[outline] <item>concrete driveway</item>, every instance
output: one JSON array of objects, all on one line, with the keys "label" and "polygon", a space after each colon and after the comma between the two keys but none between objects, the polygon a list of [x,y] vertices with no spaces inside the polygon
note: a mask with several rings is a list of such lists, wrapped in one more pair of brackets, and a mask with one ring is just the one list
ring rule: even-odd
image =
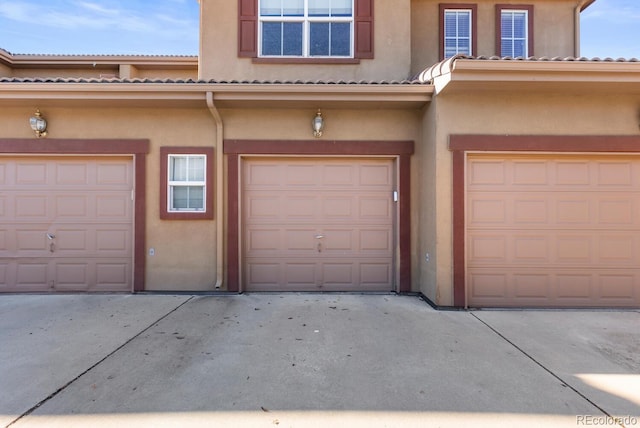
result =
[{"label": "concrete driveway", "polygon": [[0,427],[109,427],[114,426],[187,427],[327,427],[590,426],[640,426],[640,311],[436,311],[418,297],[389,295],[311,294],[249,294],[222,296],[156,295],[80,295],[38,296],[10,295],[0,296]]}]

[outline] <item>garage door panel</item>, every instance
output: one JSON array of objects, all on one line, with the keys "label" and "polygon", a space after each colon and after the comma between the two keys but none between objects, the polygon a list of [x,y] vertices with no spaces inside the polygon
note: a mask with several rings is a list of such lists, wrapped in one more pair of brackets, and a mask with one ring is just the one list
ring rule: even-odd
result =
[{"label": "garage door panel", "polygon": [[16,239],[15,254],[17,256],[36,256],[38,255],[43,256],[47,254],[40,254],[49,252],[49,248],[47,244],[46,237],[47,230],[44,226],[38,229],[16,229],[15,234]]},{"label": "garage door panel", "polygon": [[16,165],[15,172],[15,176],[13,182],[14,184],[23,186],[36,185],[47,185],[47,162],[24,161]]},{"label": "garage door panel", "polygon": [[507,274],[498,272],[492,270],[484,271],[480,269],[475,269],[468,275],[468,286],[469,296],[473,302],[480,302],[493,301],[497,299],[504,301],[509,295],[509,290],[507,286],[509,279]]},{"label": "garage door panel", "polygon": [[[96,290],[131,291],[133,276],[133,203],[131,199],[133,184],[133,161],[129,158],[52,157],[40,159],[17,157],[6,157],[0,160],[3,170],[2,178],[6,184],[3,193],[2,231],[0,235],[0,255],[3,259],[6,283],[2,291],[91,291]],[[102,280],[97,269],[100,264],[117,266],[117,275],[109,274],[110,279]]]},{"label": "garage door panel", "polygon": [[123,194],[113,195],[107,194],[109,195],[96,195],[94,205],[96,210],[95,214],[97,221],[106,221],[113,222],[119,220],[127,224],[131,222],[132,202],[130,195]]},{"label": "garage door panel", "polygon": [[493,198],[491,194],[486,194],[481,198],[472,198],[469,200],[468,223],[471,226],[475,226],[491,224],[502,225],[506,220],[508,215],[506,202],[502,199],[502,195],[497,195]]},{"label": "garage door panel", "polygon": [[355,214],[354,205],[354,201],[352,197],[348,196],[337,196],[335,197],[324,197],[322,203],[322,213],[324,218],[344,220],[345,219],[353,219]]},{"label": "garage door panel", "polygon": [[544,235],[530,235],[518,234],[511,237],[513,245],[512,246],[513,250],[512,254],[513,258],[512,263],[546,263],[550,261],[550,246],[549,237]]},{"label": "garage door panel", "polygon": [[595,275],[593,273],[571,272],[561,272],[556,274],[555,279],[556,290],[555,293],[558,300],[575,299],[582,299],[586,301],[593,295],[593,280]]},{"label": "garage door panel", "polygon": [[378,261],[377,264],[375,260],[369,260],[365,262],[361,262],[359,266],[360,279],[361,284],[371,290],[376,291],[390,291],[389,285],[392,281],[392,277],[393,273],[391,265],[383,259]]},{"label": "garage door panel", "polygon": [[28,218],[33,220],[38,219],[36,220],[44,221],[52,217],[50,210],[49,211],[50,205],[48,202],[48,195],[45,194],[41,195],[15,196],[15,217],[23,219]]},{"label": "garage door panel", "polygon": [[329,262],[327,263],[322,263],[322,288],[326,289],[329,288],[337,288],[343,290],[351,288],[357,283],[356,272],[356,266],[352,263]]},{"label": "garage door panel", "polygon": [[392,203],[390,199],[390,194],[385,194],[387,195],[365,196],[361,197],[359,201],[359,218],[366,221],[377,220],[377,221],[388,222],[391,217],[392,211]]},{"label": "garage door panel", "polygon": [[70,262],[62,262],[57,264],[55,268],[56,288],[61,291],[70,290],[76,291],[88,289],[89,279],[89,268],[88,263],[82,262],[78,263]]},{"label": "garage door panel", "polygon": [[508,262],[507,254],[508,242],[509,237],[502,234],[483,233],[483,234],[478,233],[469,237],[469,266],[475,266],[476,264],[493,263],[504,263]]},{"label": "garage door panel", "polygon": [[302,220],[306,221],[315,219],[318,215],[319,209],[320,207],[318,197],[314,196],[289,196],[283,201],[286,202],[286,215],[281,209],[280,218],[284,216],[293,220]]},{"label": "garage door panel", "polygon": [[629,156],[527,155],[502,155],[469,155],[467,167],[466,246],[468,296],[470,304],[481,306],[638,306],[640,300],[640,160]]},{"label": "garage door panel", "polygon": [[280,245],[273,248],[276,251],[280,250],[281,251],[288,256],[294,255],[300,251],[310,253],[314,253],[318,251],[317,246],[318,241],[315,237],[319,232],[314,228],[307,228],[305,229],[284,229],[285,239],[285,244],[284,248]]},{"label": "garage door panel", "polygon": [[381,253],[389,256],[393,250],[393,239],[391,230],[387,229],[363,229],[359,231],[359,251],[366,254],[373,252]]},{"label": "garage door panel", "polygon": [[[85,253],[95,251],[95,244],[91,245],[87,230],[83,229],[59,229],[56,231],[55,250],[59,256],[60,255],[69,252],[77,252],[79,251]],[[95,243],[94,239],[93,243]]]},{"label": "garage door panel", "polygon": [[115,252],[119,254],[126,254],[127,250],[131,248],[129,240],[130,240],[130,229],[109,228],[109,229],[104,228],[96,231],[96,252],[102,253]]},{"label": "garage door panel", "polygon": [[281,203],[280,198],[275,196],[257,196],[253,192],[247,196],[247,222],[250,222],[258,220],[271,219],[280,219]]},{"label": "garage door panel", "polygon": [[48,271],[50,262],[47,260],[19,261],[16,264],[16,290],[35,288],[42,288],[42,286],[47,286],[50,276]]},{"label": "garage door panel", "polygon": [[[243,161],[243,240],[244,288],[248,290],[346,291],[392,289],[393,277],[393,205],[391,200],[394,176],[393,160],[387,159],[283,158],[255,159]],[[367,270],[361,271],[367,264],[372,266]]]},{"label": "garage door panel", "polygon": [[88,169],[87,165],[74,162],[60,162],[53,166],[55,173],[55,185],[85,185],[90,184]]},{"label": "garage door panel", "polygon": [[598,276],[598,288],[599,296],[606,301],[611,302],[625,302],[628,304],[633,303],[638,292],[635,287],[635,285],[640,279],[637,274],[622,274],[614,272],[609,273],[604,273]]},{"label": "garage door panel", "polygon": [[124,289],[129,287],[130,280],[128,279],[132,276],[131,265],[127,259],[123,258],[120,261],[111,259],[102,261],[100,260],[95,261],[95,274],[96,280],[91,287],[92,291],[115,291]]},{"label": "garage door panel", "polygon": [[269,251],[273,251],[281,246],[281,231],[278,229],[252,229],[247,232],[247,252],[250,256],[260,252]]},{"label": "garage door panel", "polygon": [[[515,197],[513,204],[513,223],[516,225],[522,225],[522,226],[534,224],[544,225],[549,223],[550,201],[541,196],[537,198],[529,198],[525,200]],[[506,215],[502,215],[502,221],[506,220]],[[505,201],[501,201],[505,205]],[[502,210],[504,213],[504,208]]]},{"label": "garage door panel", "polygon": [[385,188],[393,184],[393,169],[392,165],[386,164],[380,164],[378,165],[362,165],[359,170],[360,174],[359,178],[360,180],[360,185],[366,188],[375,187],[380,187]]},{"label": "garage door panel", "polygon": [[128,165],[120,163],[106,162],[97,161],[96,165],[95,176],[95,182],[98,187],[106,187],[111,190],[112,189],[129,190],[133,185],[133,171]]},{"label": "garage door panel", "polygon": [[350,186],[354,183],[356,171],[352,165],[325,165],[320,167],[322,171],[322,185],[346,186]]},{"label": "garage door panel", "polygon": [[55,209],[56,217],[59,218],[73,219],[86,217],[89,213],[92,205],[88,195],[59,195],[54,198]]},{"label": "garage door panel", "polygon": [[513,290],[513,297],[520,299],[534,299],[538,300],[547,298],[551,292],[550,285],[550,278],[548,274],[532,273],[523,273],[521,274],[514,274],[512,280],[514,285]]},{"label": "garage door panel", "polygon": [[635,213],[638,212],[637,207],[637,202],[628,199],[628,196],[622,196],[618,199],[614,199],[609,197],[597,201],[597,220],[599,225],[616,226],[630,226],[634,225],[634,220],[637,221]]}]

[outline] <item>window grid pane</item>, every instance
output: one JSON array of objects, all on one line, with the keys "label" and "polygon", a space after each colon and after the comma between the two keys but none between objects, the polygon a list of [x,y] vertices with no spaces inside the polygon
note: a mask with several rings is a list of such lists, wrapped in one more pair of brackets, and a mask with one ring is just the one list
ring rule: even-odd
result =
[{"label": "window grid pane", "polygon": [[501,56],[506,57],[528,57],[528,13],[525,11],[501,11]]},{"label": "window grid pane", "polygon": [[353,57],[353,33],[354,11],[353,0],[260,0],[260,56],[289,57]]},{"label": "window grid pane", "polygon": [[206,156],[202,155],[168,155],[169,166],[168,189],[169,194],[168,201],[168,211],[172,212],[181,211],[199,212],[205,210],[206,166]]},{"label": "window grid pane", "polygon": [[444,52],[446,58],[457,54],[472,55],[471,48],[471,36],[472,32],[471,25],[471,10],[446,10],[444,18]]}]

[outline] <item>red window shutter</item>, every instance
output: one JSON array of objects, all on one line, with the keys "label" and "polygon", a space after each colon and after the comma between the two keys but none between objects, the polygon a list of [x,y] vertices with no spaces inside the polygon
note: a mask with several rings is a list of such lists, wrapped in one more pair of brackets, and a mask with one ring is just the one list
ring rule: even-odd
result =
[{"label": "red window shutter", "polygon": [[355,0],[355,58],[370,59],[374,58],[374,38],[373,1],[375,0]]},{"label": "red window shutter", "polygon": [[238,57],[257,57],[257,31],[258,25],[257,6],[258,0],[238,0]]}]

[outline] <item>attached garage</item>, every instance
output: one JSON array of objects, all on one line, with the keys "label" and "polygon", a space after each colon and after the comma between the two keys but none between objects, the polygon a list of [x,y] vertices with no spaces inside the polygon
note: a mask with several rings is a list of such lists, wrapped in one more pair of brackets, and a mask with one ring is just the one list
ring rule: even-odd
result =
[{"label": "attached garage", "polygon": [[132,291],[133,275],[133,202],[132,197],[134,178],[132,158],[111,157],[19,157],[5,156],[0,159],[0,219],[0,290],[8,292],[93,291]]},{"label": "attached garage", "polygon": [[390,291],[394,289],[394,227],[395,209],[394,196],[395,182],[394,163],[393,159],[331,158],[246,158],[243,163],[242,197],[243,217],[243,255],[245,291]]},{"label": "attached garage", "polygon": [[414,146],[413,141],[303,141],[224,140],[224,151],[227,156],[228,184],[227,190],[228,210],[227,244],[228,250],[228,291],[392,291],[411,292],[410,161]]},{"label": "attached garage", "polygon": [[[452,148],[497,148],[486,152],[456,151],[454,162],[455,188],[463,191],[455,197],[454,207],[458,227],[456,231],[457,290],[463,284],[467,307],[638,307],[640,303],[640,157],[632,153],[598,153],[600,144],[608,139],[583,138],[583,148],[592,147],[596,153],[557,152],[563,147],[572,147],[581,137],[573,137],[568,140],[557,137],[535,141],[534,137],[511,137],[511,143],[507,142],[508,137],[497,138],[487,145],[491,137],[483,136],[474,141],[467,136],[452,138]],[[523,148],[555,148],[556,152],[500,153],[500,148],[512,147],[513,142]],[[608,147],[614,150],[621,139],[611,138]],[[459,266],[464,256],[464,272]]]}]

